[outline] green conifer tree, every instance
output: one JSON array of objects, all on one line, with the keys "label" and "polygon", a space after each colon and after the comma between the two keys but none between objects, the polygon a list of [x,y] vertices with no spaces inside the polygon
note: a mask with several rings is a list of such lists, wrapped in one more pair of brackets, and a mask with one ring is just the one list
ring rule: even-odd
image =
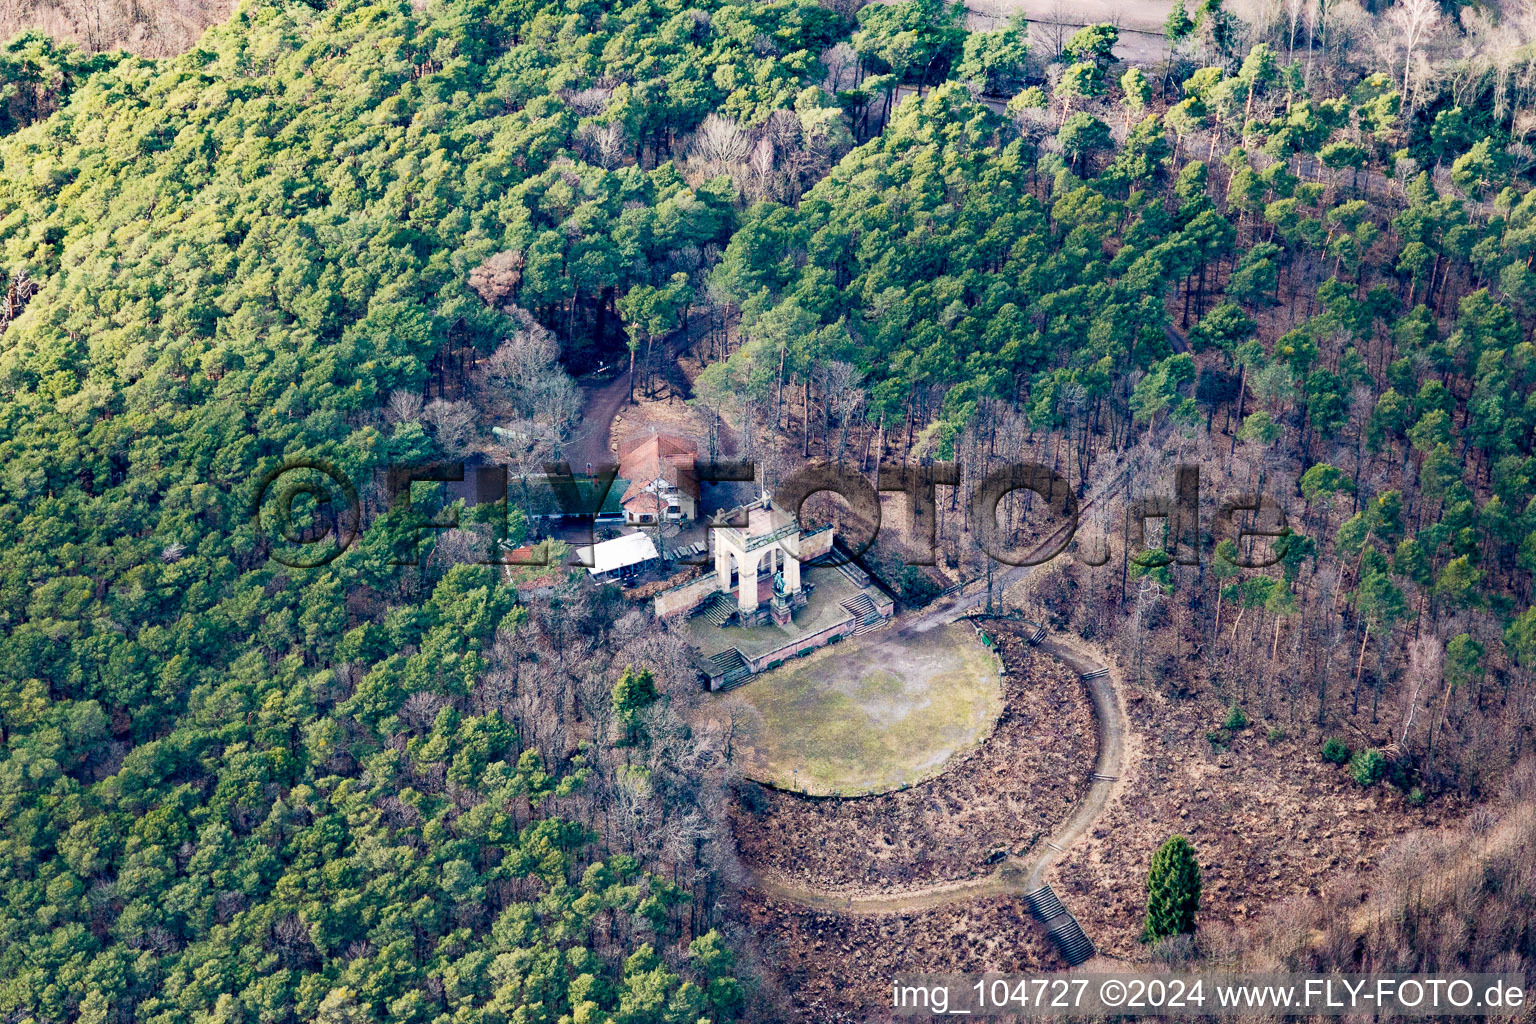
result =
[{"label": "green conifer tree", "polygon": [[641,715],[657,698],[658,694],[652,672],[644,667],[637,671],[633,665],[628,665],[612,690],[613,708],[628,737],[632,740],[638,733]]},{"label": "green conifer tree", "polygon": [[1154,855],[1147,880],[1148,899],[1143,941],[1154,941],[1176,934],[1192,932],[1201,894],[1201,871],[1192,848],[1183,836],[1174,836],[1164,843]]}]

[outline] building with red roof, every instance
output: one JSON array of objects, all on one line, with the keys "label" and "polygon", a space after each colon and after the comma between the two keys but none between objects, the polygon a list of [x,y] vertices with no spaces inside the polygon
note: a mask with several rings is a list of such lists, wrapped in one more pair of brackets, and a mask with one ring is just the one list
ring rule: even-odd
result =
[{"label": "building with red roof", "polygon": [[619,477],[629,482],[620,500],[627,523],[639,524],[696,519],[700,490],[695,471],[697,445],[681,436],[653,431],[629,440],[620,450]]}]

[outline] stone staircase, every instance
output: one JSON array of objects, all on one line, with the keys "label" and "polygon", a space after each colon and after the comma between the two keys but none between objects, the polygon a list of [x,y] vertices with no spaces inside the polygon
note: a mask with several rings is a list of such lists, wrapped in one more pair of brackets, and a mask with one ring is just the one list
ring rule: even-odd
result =
[{"label": "stone staircase", "polygon": [[1065,907],[1048,884],[1024,895],[1032,915],[1045,926],[1048,934],[1069,966],[1077,966],[1094,957],[1096,950],[1076,919]]},{"label": "stone staircase", "polygon": [[869,585],[869,576],[861,569],[850,561],[845,560],[839,563],[836,567],[842,575],[861,589]]},{"label": "stone staircase", "polygon": [[883,624],[884,620],[873,602],[867,594],[861,593],[840,605],[854,615],[856,624],[852,636],[859,636]]},{"label": "stone staircase", "polygon": [[718,690],[726,690],[742,683],[752,675],[751,670],[744,658],[735,647],[709,657],[709,662],[713,670],[711,674],[719,674],[722,678]]},{"label": "stone staircase", "polygon": [[717,626],[724,626],[737,609],[737,603],[731,599],[730,595],[723,593],[714,593],[700,607],[699,613]]}]

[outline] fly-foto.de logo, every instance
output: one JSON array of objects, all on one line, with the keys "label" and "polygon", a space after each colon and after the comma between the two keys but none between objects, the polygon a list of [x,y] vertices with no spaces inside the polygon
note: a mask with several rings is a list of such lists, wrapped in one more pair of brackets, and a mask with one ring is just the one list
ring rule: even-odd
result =
[{"label": "fly-foto.de logo", "polygon": [[[422,540],[437,532],[462,526],[458,504],[429,515],[412,498],[416,484],[461,485],[456,490],[491,537],[481,564],[548,566],[549,554],[538,548],[517,550],[508,542],[509,508],[528,503],[532,487],[525,476],[514,482],[507,465],[466,466],[462,461],[391,466],[374,473],[382,483],[382,501],[369,501],[338,464],[322,458],[300,457],[286,459],[259,478],[248,510],[257,539],[275,562],[294,568],[316,568],[329,564],[357,542],[366,528],[390,530],[391,565],[419,564]],[[1217,504],[1209,534],[1201,522],[1199,467],[1181,464],[1175,469],[1173,494],[1136,497],[1124,503],[1127,556],[1142,566],[1200,565],[1202,548],[1230,538],[1241,553],[1249,540],[1272,540],[1253,553],[1225,556],[1240,568],[1263,568],[1281,561],[1290,532],[1282,506],[1265,494],[1240,493],[1224,496]],[[996,468],[965,485],[963,513],[970,538],[992,560],[1010,566],[1040,565],[1068,552],[1078,534],[1083,506],[1064,476],[1044,463],[1022,462]],[[964,475],[958,462],[912,466],[881,466],[873,479],[853,467],[828,463],[807,464],[792,471],[772,492],[772,504],[799,523],[805,503],[817,493],[840,496],[851,514],[839,534],[845,554],[831,554],[833,562],[856,559],[874,544],[882,524],[881,492],[904,494],[912,527],[907,537],[908,565],[935,565],[939,487],[961,488]],[[619,467],[607,464],[577,476],[567,462],[546,463],[536,485],[549,514],[584,527],[595,543],[595,528],[610,506]],[[1027,542],[1015,542],[999,520],[999,505],[1020,493],[1048,518]],[[744,483],[758,480],[752,461],[698,461],[693,475],[700,484]],[[705,520],[707,529],[743,528],[728,509]],[[1108,562],[1107,546],[1100,544],[1098,557],[1077,548],[1070,553],[1088,566]],[[1163,523],[1163,543],[1148,544],[1148,521]]]}]

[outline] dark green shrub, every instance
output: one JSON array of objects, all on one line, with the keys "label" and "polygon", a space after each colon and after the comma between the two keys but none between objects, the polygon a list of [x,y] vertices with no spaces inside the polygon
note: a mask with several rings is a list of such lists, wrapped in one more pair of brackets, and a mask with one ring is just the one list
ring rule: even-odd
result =
[{"label": "dark green shrub", "polygon": [[899,578],[899,588],[903,602],[912,607],[918,607],[928,604],[943,591],[943,586],[917,566],[907,566],[901,572]]},{"label": "dark green shrub", "polygon": [[1324,760],[1336,764],[1345,764],[1351,758],[1351,751],[1347,744],[1337,737],[1329,737],[1322,746],[1321,755]]},{"label": "dark green shrub", "polygon": [[1348,766],[1348,771],[1352,779],[1360,786],[1367,787],[1374,785],[1382,779],[1386,772],[1387,766],[1386,758],[1381,751],[1373,748],[1358,752],[1351,759]]}]

